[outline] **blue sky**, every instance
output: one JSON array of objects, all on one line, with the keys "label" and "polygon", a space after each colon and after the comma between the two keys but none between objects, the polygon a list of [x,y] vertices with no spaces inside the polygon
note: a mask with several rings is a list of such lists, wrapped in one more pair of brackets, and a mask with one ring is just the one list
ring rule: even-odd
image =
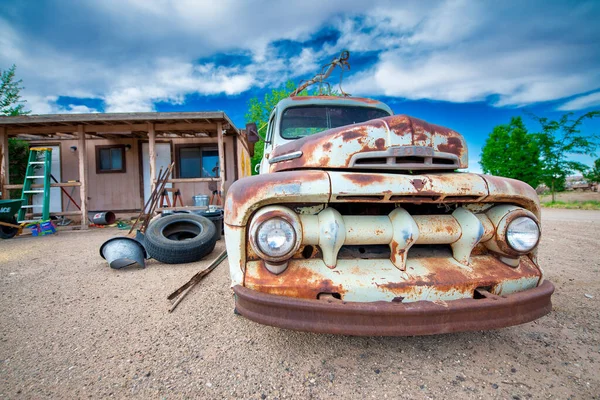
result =
[{"label": "blue sky", "polygon": [[[248,100],[282,84],[290,78],[295,82],[312,77],[322,65],[344,49],[351,51],[351,72],[344,74],[344,89],[351,94],[377,98],[389,104],[395,112],[412,115],[463,132],[469,144],[471,169],[476,171],[482,144],[494,125],[508,122],[511,116],[522,115],[531,131],[538,129],[524,111],[555,119],[568,110],[578,114],[600,107],[600,1],[374,1],[354,0],[304,1],[236,0],[207,1],[185,0],[22,1],[3,0],[0,10],[0,69],[15,65],[25,87],[23,95],[33,113],[168,111],[225,111],[239,127],[243,125]],[[600,133],[600,121],[585,123],[584,134]]]}]

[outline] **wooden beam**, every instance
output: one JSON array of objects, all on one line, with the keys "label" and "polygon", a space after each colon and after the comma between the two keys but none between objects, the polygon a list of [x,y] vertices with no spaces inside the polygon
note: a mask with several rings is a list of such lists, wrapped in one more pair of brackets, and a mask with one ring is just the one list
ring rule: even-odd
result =
[{"label": "wooden beam", "polygon": [[[64,182],[62,183],[52,183],[51,182],[50,187],[77,187],[81,186],[81,182]],[[23,184],[14,184],[10,185],[6,185],[7,190],[8,189],[21,189],[23,188]],[[31,188],[42,188],[45,186],[42,184],[33,184],[32,183]]]},{"label": "wooden beam", "polygon": [[9,195],[7,187],[9,183],[9,163],[8,140],[8,136],[6,132],[6,128],[0,126],[0,185],[0,189],[2,192],[2,199],[8,199]]},{"label": "wooden beam", "polygon": [[223,134],[222,126],[221,122],[217,122],[217,126],[218,148],[219,161],[220,171],[220,186],[219,191],[220,189],[221,196],[224,196],[225,171],[224,151]]},{"label": "wooden beam", "polygon": [[[97,123],[93,125],[84,125],[84,132],[89,133],[112,133],[138,131],[147,132],[149,124],[138,123],[129,125],[125,124],[106,125]],[[34,126],[30,127],[7,128],[7,133],[12,136],[18,134],[54,134],[58,129],[61,133],[73,133],[78,132],[78,126],[61,126],[57,129],[57,126]],[[208,130],[214,132],[215,124],[178,122],[169,124],[165,123],[154,124],[155,131],[203,131]]]},{"label": "wooden beam", "polygon": [[71,134],[58,132],[56,134],[59,138],[64,139],[73,140],[77,139],[77,137]]},{"label": "wooden beam", "polygon": [[149,143],[149,157],[150,169],[149,171],[150,175],[151,189],[151,193],[154,192],[156,185],[155,181],[156,177],[156,161],[155,144],[156,136],[154,124],[150,123],[147,124]]},{"label": "wooden beam", "polygon": [[88,217],[87,212],[88,208],[87,195],[87,159],[86,136],[83,125],[77,125],[78,133],[78,163],[80,187],[80,196],[81,218],[81,229],[88,229]]}]

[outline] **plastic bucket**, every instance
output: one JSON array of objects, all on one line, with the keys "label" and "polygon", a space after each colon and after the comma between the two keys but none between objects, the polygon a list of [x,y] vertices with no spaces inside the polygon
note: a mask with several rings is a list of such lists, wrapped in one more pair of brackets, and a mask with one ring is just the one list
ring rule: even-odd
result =
[{"label": "plastic bucket", "polygon": [[210,211],[199,210],[195,212],[196,214],[207,218],[212,221],[215,226],[217,233],[217,240],[220,240],[222,238],[223,224],[223,215],[222,210]]},{"label": "plastic bucket", "polygon": [[143,268],[145,267],[145,258],[147,258],[147,254],[143,245],[136,240],[128,237],[114,237],[103,243],[100,249],[100,255],[108,262],[110,267],[114,269],[120,269],[132,265],[136,265]]},{"label": "plastic bucket", "polygon": [[208,207],[209,205],[209,196],[207,195],[194,195],[193,198],[194,206],[199,207]]},{"label": "plastic bucket", "polygon": [[99,225],[110,225],[116,222],[116,217],[114,213],[110,211],[106,211],[108,212],[98,212],[94,213],[94,212],[89,213],[89,216],[93,223]]}]

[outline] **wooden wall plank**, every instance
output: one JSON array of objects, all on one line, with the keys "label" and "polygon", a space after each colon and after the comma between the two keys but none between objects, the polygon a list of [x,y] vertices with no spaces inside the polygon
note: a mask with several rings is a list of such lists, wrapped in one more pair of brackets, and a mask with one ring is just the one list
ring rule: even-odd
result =
[{"label": "wooden wall plank", "polygon": [[80,189],[81,226],[82,229],[88,229],[88,217],[87,212],[88,208],[87,191],[87,160],[86,137],[83,125],[78,125],[78,148],[79,158],[78,162]]}]

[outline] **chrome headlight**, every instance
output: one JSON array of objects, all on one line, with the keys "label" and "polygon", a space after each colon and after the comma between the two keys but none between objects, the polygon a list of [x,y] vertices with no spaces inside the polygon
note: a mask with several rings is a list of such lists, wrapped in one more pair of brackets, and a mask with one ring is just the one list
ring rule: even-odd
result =
[{"label": "chrome headlight", "polygon": [[526,253],[535,248],[539,241],[540,235],[540,231],[536,222],[532,219],[528,217],[517,217],[508,224],[506,232],[506,239],[511,248],[518,252]]},{"label": "chrome headlight", "polygon": [[263,253],[271,257],[278,258],[289,254],[295,245],[296,238],[296,234],[291,224],[282,218],[272,218],[262,223],[257,230],[256,237],[257,245]]},{"label": "chrome headlight", "polygon": [[302,226],[298,215],[289,208],[281,206],[268,206],[261,209],[253,216],[249,231],[250,244],[255,253],[261,258],[271,263],[285,263],[298,250],[302,241]]},{"label": "chrome headlight", "polygon": [[536,217],[532,212],[521,207],[510,205],[497,205],[486,211],[486,215],[492,223],[496,231],[493,237],[488,241],[484,243],[487,248],[500,255],[515,259],[524,254],[529,253],[538,246],[541,235],[540,225]]}]

